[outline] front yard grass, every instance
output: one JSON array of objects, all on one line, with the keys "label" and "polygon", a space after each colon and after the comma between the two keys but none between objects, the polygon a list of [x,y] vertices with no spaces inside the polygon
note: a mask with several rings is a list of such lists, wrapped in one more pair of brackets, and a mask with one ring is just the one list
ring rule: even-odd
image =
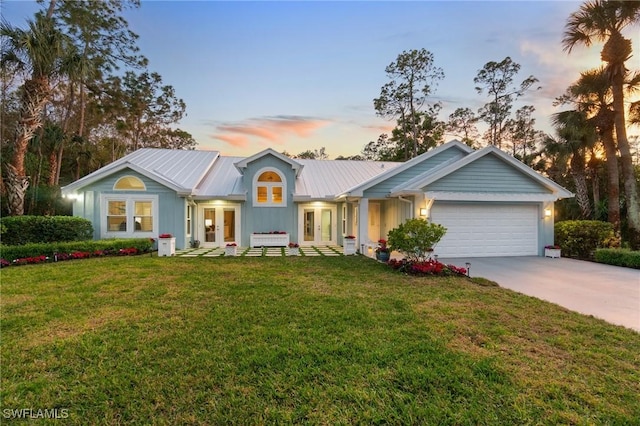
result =
[{"label": "front yard grass", "polygon": [[474,284],[464,277],[420,278],[403,276],[378,263],[364,257],[306,258],[162,258],[144,256],[94,259],[2,269],[1,276],[1,417],[10,409],[68,409],[66,424],[278,424],[286,423],[355,424],[638,424],[640,415],[640,334],[501,288]]}]

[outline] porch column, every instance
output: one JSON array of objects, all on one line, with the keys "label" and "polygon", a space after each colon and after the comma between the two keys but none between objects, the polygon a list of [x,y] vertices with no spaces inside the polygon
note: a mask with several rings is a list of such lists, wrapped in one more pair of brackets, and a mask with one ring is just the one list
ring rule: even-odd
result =
[{"label": "porch column", "polygon": [[367,251],[365,245],[369,243],[368,226],[368,210],[369,200],[366,198],[362,198],[359,200],[358,219],[358,229],[357,235],[360,249],[362,254],[367,254]]}]

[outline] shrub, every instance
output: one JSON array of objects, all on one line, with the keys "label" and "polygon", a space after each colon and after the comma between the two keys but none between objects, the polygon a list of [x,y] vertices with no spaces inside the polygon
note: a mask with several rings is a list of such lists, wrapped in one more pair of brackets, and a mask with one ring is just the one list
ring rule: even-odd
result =
[{"label": "shrub", "polygon": [[595,253],[595,260],[600,263],[633,268],[640,269],[640,251],[634,251],[626,249],[597,249]]},{"label": "shrub", "polygon": [[409,261],[418,262],[423,262],[427,260],[434,247],[446,233],[446,228],[438,224],[430,223],[423,219],[415,218],[417,219],[410,219],[389,232],[388,239],[388,245],[391,250],[396,250],[402,253]]},{"label": "shrub", "polygon": [[144,238],[142,239],[119,239],[91,241],[53,243],[35,243],[13,246],[0,245],[0,258],[4,259],[10,263],[17,259],[36,258],[43,256],[54,259],[56,255],[73,255],[73,253],[88,253],[105,252],[114,254],[118,253],[122,250],[133,248],[142,253],[152,251],[153,243],[150,239]]},{"label": "shrub", "polygon": [[583,259],[593,259],[596,248],[608,247],[609,242],[615,240],[614,236],[613,227],[611,223],[599,221],[577,220],[575,221],[563,221],[555,224],[555,243],[561,247],[563,256],[572,257]]},{"label": "shrub", "polygon": [[8,216],[0,219],[2,225],[0,227],[2,243],[8,245],[20,245],[32,243],[44,243],[91,240],[93,237],[93,228],[91,222],[83,218],[68,216]]}]

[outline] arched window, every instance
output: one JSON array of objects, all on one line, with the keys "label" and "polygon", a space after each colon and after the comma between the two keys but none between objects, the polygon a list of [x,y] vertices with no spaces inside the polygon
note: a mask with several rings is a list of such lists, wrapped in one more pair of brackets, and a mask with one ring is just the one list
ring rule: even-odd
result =
[{"label": "arched window", "polygon": [[286,206],[286,181],[284,177],[279,171],[271,169],[259,171],[256,175],[257,177],[254,183],[255,192],[254,195],[254,206]]},{"label": "arched window", "polygon": [[114,190],[133,190],[142,191],[146,190],[144,182],[138,178],[134,176],[125,176],[117,180],[114,186]]}]

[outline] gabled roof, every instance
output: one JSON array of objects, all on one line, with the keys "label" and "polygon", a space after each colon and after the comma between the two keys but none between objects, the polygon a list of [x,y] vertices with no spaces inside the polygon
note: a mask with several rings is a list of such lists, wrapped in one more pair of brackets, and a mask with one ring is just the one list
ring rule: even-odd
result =
[{"label": "gabled roof", "polygon": [[62,188],[63,195],[70,194],[82,188],[98,181],[118,171],[129,169],[134,171],[176,191],[180,195],[190,195],[192,190],[204,177],[220,155],[218,151],[175,150],[151,148],[142,148],[117,160]]},{"label": "gabled roof", "polygon": [[351,187],[368,180],[384,172],[401,166],[402,163],[346,160],[296,160],[305,167],[296,182],[293,201],[334,200],[336,196]]},{"label": "gabled roof", "polygon": [[454,162],[449,163],[424,173],[417,177],[394,188],[390,195],[395,196],[411,193],[421,192],[423,188],[480,159],[488,155],[493,155],[545,187],[558,198],[568,198],[573,197],[573,194],[551,180],[543,176],[513,157],[501,150],[491,145],[474,152]]},{"label": "gabled roof", "polygon": [[[267,149],[250,157],[221,157],[217,151],[196,151],[144,148],[128,155],[62,188],[63,195],[68,195],[122,170],[132,170],[173,190],[180,196],[191,196],[198,199],[246,200],[248,188],[244,188],[242,175],[250,163],[269,155],[277,158],[292,168],[296,174],[295,187],[288,189],[294,193],[294,201],[334,200],[346,197],[362,197],[364,191],[413,167],[420,166],[416,171],[431,168],[385,191],[392,197],[424,193],[431,198],[458,200],[462,199],[499,200],[508,195],[493,193],[430,191],[429,185],[488,155],[494,156],[548,190],[548,194],[544,192],[525,195],[528,200],[573,197],[571,193],[559,185],[538,173],[506,153],[492,146],[476,151],[458,141],[451,141],[404,163],[343,160],[293,160],[271,149]],[[443,162],[432,161],[421,167],[422,162],[451,149],[455,150],[452,155],[441,156]]]},{"label": "gabled roof", "polygon": [[473,149],[461,142],[456,140],[452,140],[432,150],[426,152],[405,162],[400,164],[399,166],[377,175],[339,194],[339,197],[352,196],[363,196],[364,191],[385,180],[402,172],[407,170],[424,161],[449,149],[456,149],[461,151],[466,154],[473,152]]},{"label": "gabled roof", "polygon": [[246,191],[243,187],[242,182],[242,176],[240,172],[236,167],[236,163],[243,160],[243,157],[228,157],[220,156],[216,161],[214,165],[193,191],[193,195],[195,199],[208,199],[212,198],[234,200],[246,200]]},{"label": "gabled roof", "polygon": [[242,174],[244,169],[248,166],[248,164],[258,159],[268,155],[271,155],[277,158],[286,163],[290,164],[292,168],[296,173],[296,176],[298,176],[302,170],[303,166],[298,162],[270,148],[268,148],[252,156],[243,159],[237,162],[235,165],[239,172]]}]

